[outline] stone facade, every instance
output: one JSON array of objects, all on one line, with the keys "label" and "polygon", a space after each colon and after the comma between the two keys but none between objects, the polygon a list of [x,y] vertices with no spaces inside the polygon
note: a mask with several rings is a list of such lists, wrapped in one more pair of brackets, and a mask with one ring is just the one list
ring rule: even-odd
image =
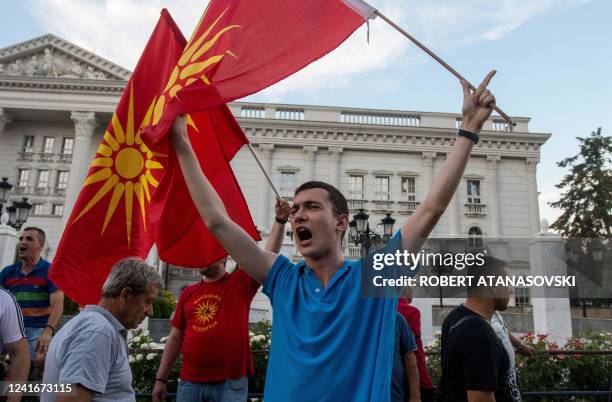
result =
[{"label": "stone facade", "polygon": [[[229,106],[262,160],[264,166],[284,196],[291,197],[292,190],[302,182],[313,179],[326,181],[339,187],[348,196],[351,212],[363,208],[371,215],[370,222],[376,223],[389,211],[397,221],[396,229],[425,197],[453,142],[461,116],[457,114],[235,102]],[[53,257],[66,219],[77,196],[86,171],[107,126],[130,73],[126,70],[53,35],[41,37],[0,50],[0,174],[15,185],[11,198],[26,197],[35,205],[28,223],[43,227],[48,234],[47,258]],[[539,231],[539,219],[536,171],[541,148],[551,134],[529,132],[529,118],[515,117],[517,124],[511,132],[503,122],[493,118],[486,123],[458,191],[433,233],[434,237],[465,237],[469,234],[483,238],[518,237],[526,238]],[[273,219],[273,193],[248,150],[243,148],[231,162],[255,221],[265,238]],[[178,291],[182,285],[200,279],[194,272],[171,267],[164,272],[173,291]],[[269,303],[259,294],[253,306],[256,318],[268,317]],[[506,250],[509,260],[528,261],[525,250]],[[282,251],[295,257],[296,251],[288,235]],[[346,255],[357,257],[360,250],[347,244]]]}]

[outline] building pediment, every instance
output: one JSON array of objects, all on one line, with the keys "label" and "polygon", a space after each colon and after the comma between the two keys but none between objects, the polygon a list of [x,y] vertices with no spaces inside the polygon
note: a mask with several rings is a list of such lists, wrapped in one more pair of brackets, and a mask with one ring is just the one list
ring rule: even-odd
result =
[{"label": "building pediment", "polygon": [[52,34],[48,34],[21,43],[0,49],[0,75],[6,75],[32,77],[64,78],[91,80],[120,80],[127,81],[131,75],[130,71]]}]

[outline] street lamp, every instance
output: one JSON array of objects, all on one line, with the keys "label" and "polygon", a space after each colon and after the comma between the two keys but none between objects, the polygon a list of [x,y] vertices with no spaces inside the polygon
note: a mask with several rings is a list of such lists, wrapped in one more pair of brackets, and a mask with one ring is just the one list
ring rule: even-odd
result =
[{"label": "street lamp", "polygon": [[14,186],[8,182],[8,178],[3,176],[0,182],[0,213],[1,215],[2,205],[5,204],[8,200],[8,194],[12,188]]},{"label": "street lamp", "polygon": [[[22,226],[28,218],[30,210],[33,206],[28,202],[28,198],[23,197],[21,201],[12,202],[12,205],[6,207],[6,213],[8,213],[8,225],[11,226],[17,230],[20,230]],[[2,177],[0,184],[0,215],[2,215],[2,208],[8,201],[8,195],[13,186],[13,185],[9,183],[7,177]]]},{"label": "street lamp", "polygon": [[392,236],[395,219],[391,218],[391,213],[386,213],[386,218],[385,216],[378,225],[383,225],[383,232],[382,236],[374,231],[370,230],[368,219],[369,219],[369,214],[365,213],[364,209],[360,209],[358,213],[353,216],[353,220],[349,224],[349,232],[350,240],[354,242],[355,245],[361,245],[361,257],[363,258],[369,254],[371,248],[387,242]]}]

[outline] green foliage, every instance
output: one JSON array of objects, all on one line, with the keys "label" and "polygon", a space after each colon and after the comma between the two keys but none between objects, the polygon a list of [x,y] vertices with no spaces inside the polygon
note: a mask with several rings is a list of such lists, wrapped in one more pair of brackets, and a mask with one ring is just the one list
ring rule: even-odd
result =
[{"label": "green foliage", "polygon": [[[517,354],[517,367],[520,383],[523,390],[540,391],[567,390],[607,390],[612,372],[612,355],[554,355],[541,353],[533,357],[527,357]],[[612,336],[609,332],[605,333],[591,332],[582,337],[574,337],[569,339],[564,347],[560,348],[556,343],[549,340],[547,335],[542,334],[536,335],[529,333],[521,338],[523,343],[533,346],[537,351],[556,350],[612,350]],[[441,374],[440,341],[440,333],[434,334],[434,340],[425,349],[427,356],[426,362],[435,387],[439,385]],[[532,398],[528,401],[547,401],[547,398]],[[576,401],[590,401],[593,399],[572,399]]]},{"label": "green foliage", "polygon": [[[129,351],[130,349],[129,361],[132,372],[132,386],[136,392],[150,393],[153,388],[157,370],[159,366],[166,338],[162,338],[159,343],[155,343],[148,333],[148,331],[134,330],[131,337],[128,341]],[[179,372],[181,364],[181,359],[179,358],[168,376],[167,388],[169,393],[175,393],[178,386]]]},{"label": "green foliage", "polygon": [[580,152],[557,163],[559,167],[569,167],[570,171],[556,187],[562,191],[561,197],[558,201],[550,203],[551,207],[559,208],[563,211],[561,215],[551,226],[567,238],[590,238],[605,239],[611,237],[612,217],[612,171],[610,167],[612,162],[612,137],[602,135],[600,127],[587,138],[576,137],[580,143]]},{"label": "green foliage", "polygon": [[64,296],[64,304],[63,315],[77,315],[79,312],[79,305],[66,296]]},{"label": "green foliage", "polygon": [[154,303],[153,310],[153,318],[160,319],[169,319],[176,308],[177,304],[172,293],[163,289],[159,294],[157,298]]},{"label": "green foliage", "polygon": [[263,394],[268,361],[269,349],[271,338],[272,327],[270,321],[260,321],[262,322],[255,323],[249,333],[251,349],[252,349],[255,374],[249,377],[249,393],[254,393]]},{"label": "green foliage", "polygon": [[[559,354],[555,355],[539,354],[532,358],[517,355],[517,366],[521,383],[524,389],[537,390],[607,390],[612,372],[612,355],[569,355]],[[546,335],[541,334],[536,336],[530,333],[520,338],[524,343],[532,345],[537,351],[554,350],[612,350],[612,337],[610,333],[596,333],[592,332],[583,337],[573,337],[569,339],[564,347],[560,349],[555,342],[551,342]]]}]

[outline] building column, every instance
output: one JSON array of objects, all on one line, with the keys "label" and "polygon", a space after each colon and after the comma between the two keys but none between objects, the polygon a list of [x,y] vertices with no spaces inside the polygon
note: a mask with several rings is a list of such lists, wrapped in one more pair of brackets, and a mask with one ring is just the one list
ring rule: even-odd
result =
[{"label": "building column", "polygon": [[316,146],[303,146],[304,156],[304,181],[310,181],[314,180],[314,166],[316,154],[318,147]]},{"label": "building column", "polygon": [[[418,196],[416,200],[422,202],[429,193],[431,188],[431,185],[433,181],[434,169],[434,162],[438,154],[434,152],[422,152],[423,164],[423,171],[422,179],[423,177],[422,186],[422,194],[419,200]],[[433,235],[436,231],[435,226],[431,233]]]},{"label": "building column", "polygon": [[540,225],[539,206],[537,186],[537,165],[539,162],[539,158],[527,158],[526,162],[528,187],[529,205],[530,215],[531,231],[533,234],[540,232]]},{"label": "building column", "polygon": [[[459,187],[453,195],[446,210],[448,218],[448,229],[447,236],[450,238],[456,238],[460,237],[459,212]],[[448,154],[444,157],[448,158]]]},{"label": "building column", "polygon": [[89,169],[90,160],[89,159],[91,140],[98,123],[94,112],[82,112],[72,111],[71,116],[75,126],[75,135],[73,151],[68,184],[66,191],[63,217],[62,220],[62,227],[64,227],[71,213],[86,176]]},{"label": "building column", "polygon": [[18,235],[17,231],[8,225],[8,214],[0,212],[0,267],[6,267],[6,266],[14,263],[17,244],[18,244]]},{"label": "building column", "polygon": [[[270,226],[269,212],[271,207],[270,194],[272,190],[265,176],[262,171],[260,181],[259,206],[258,229],[263,232]],[[267,173],[270,174],[272,157],[274,146],[273,144],[261,144],[258,146],[261,162]]]},{"label": "building column", "polygon": [[3,132],[6,125],[12,122],[12,117],[7,113],[5,109],[1,108],[0,109],[0,136],[1,136]]},{"label": "building column", "polygon": [[489,188],[488,206],[490,219],[490,228],[491,232],[488,237],[495,239],[499,239],[502,235],[500,226],[499,205],[499,200],[498,193],[499,189],[498,182],[498,164],[501,159],[501,156],[495,155],[487,155],[487,165]]},{"label": "building column", "polygon": [[340,159],[343,148],[341,147],[329,147],[330,161],[330,184],[339,189],[339,181],[340,163]]},{"label": "building column", "polygon": [[[530,289],[533,311],[534,333],[539,334],[549,334],[549,339],[563,347],[567,339],[572,336],[572,323],[568,288],[550,287],[534,287]],[[564,242],[560,235],[547,231],[546,226],[543,232],[535,233],[529,241],[530,274],[534,276],[567,276],[566,252]]]}]

